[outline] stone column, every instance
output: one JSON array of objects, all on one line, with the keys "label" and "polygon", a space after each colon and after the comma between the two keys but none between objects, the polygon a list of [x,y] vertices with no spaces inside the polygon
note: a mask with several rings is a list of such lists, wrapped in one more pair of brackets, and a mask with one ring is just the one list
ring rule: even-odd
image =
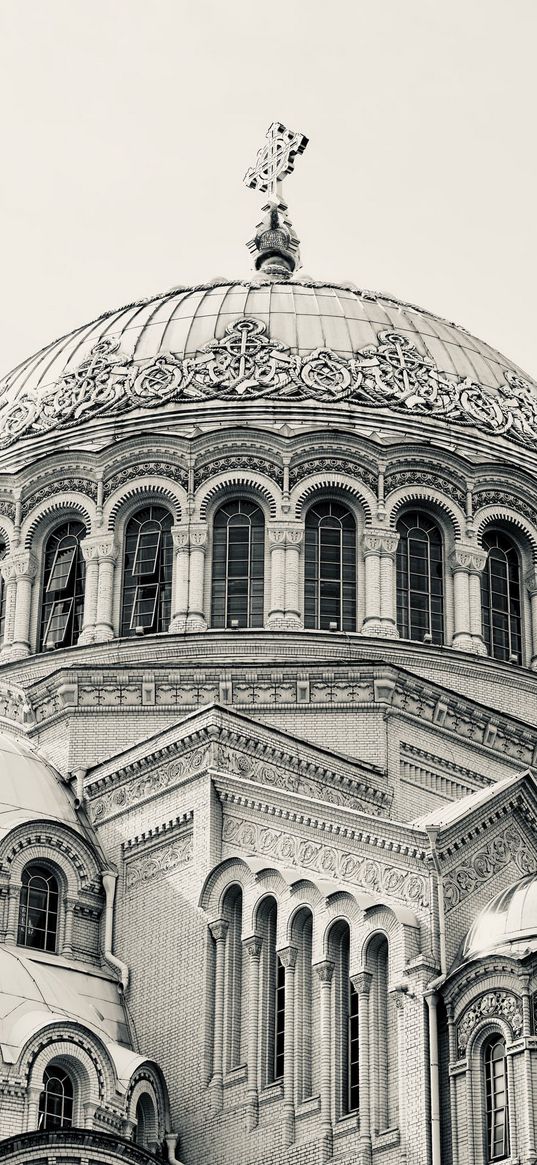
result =
[{"label": "stone column", "polygon": [[172,616],[169,628],[170,632],[185,632],[187,627],[190,553],[190,542],[188,526],[172,527],[172,535],[175,558],[175,564],[173,588]]},{"label": "stone column", "polygon": [[286,533],[284,527],[273,527],[269,526],[267,530],[271,561],[271,573],[270,606],[267,623],[269,627],[281,628],[285,626],[285,570],[286,548]]},{"label": "stone column", "polygon": [[452,641],[452,647],[463,651],[473,651],[473,642],[470,617],[470,566],[473,552],[475,548],[458,544],[452,554],[450,560],[450,564],[453,575],[454,597],[454,629]]},{"label": "stone column", "polygon": [[260,958],[262,946],[262,938],[254,935],[244,940],[243,947],[250,959],[249,970],[248,999],[248,1102],[249,1118],[248,1123],[250,1131],[258,1125],[258,1045],[259,1009],[260,969]]},{"label": "stone column", "polygon": [[216,1107],[221,1108],[222,1104],[224,1044],[224,1003],[226,938],[229,924],[224,918],[213,921],[210,925],[210,930],[216,945],[214,1004],[213,1072],[210,1086],[212,1090]]},{"label": "stone column", "polygon": [[13,624],[13,638],[9,654],[10,659],[16,659],[25,657],[30,654],[30,628],[32,593],[33,583],[37,573],[38,563],[31,551],[25,550],[14,553],[11,560],[13,564],[16,581],[15,609]]},{"label": "stone column", "polygon": [[186,630],[190,632],[197,632],[206,630],[207,622],[204,611],[204,592],[205,556],[207,548],[208,532],[207,525],[199,523],[190,525],[190,570],[189,589],[188,612],[186,626]]},{"label": "stone column", "polygon": [[363,536],[362,541],[365,564],[365,615],[361,630],[362,634],[378,636],[382,634],[381,608],[380,571],[383,531],[365,530]]},{"label": "stone column", "polygon": [[286,534],[285,579],[285,627],[290,629],[303,627],[302,605],[299,594],[300,562],[304,539],[304,526],[298,527],[287,527]]},{"label": "stone column", "polygon": [[530,666],[532,670],[537,670],[537,569],[535,569],[526,576],[526,584],[530,600],[531,618],[531,659]]},{"label": "stone column", "polygon": [[400,1143],[398,1153],[398,1159],[399,1165],[406,1165],[407,1160],[406,1143],[406,1123],[407,1101],[406,1078],[406,1057],[407,1053],[405,1035],[405,995],[403,991],[397,989],[394,993],[396,1010],[398,1070],[398,1121],[400,1137]]},{"label": "stone column", "polygon": [[39,1111],[39,1102],[41,1093],[43,1089],[42,1082],[38,1084],[33,1084],[28,1087],[26,1091],[26,1110],[25,1131],[30,1132],[36,1130],[38,1125]]},{"label": "stone column", "polygon": [[11,881],[9,886],[8,893],[7,923],[5,937],[5,943],[12,945],[16,944],[18,926],[19,908],[21,886],[20,882]]},{"label": "stone column", "polygon": [[106,642],[114,637],[113,622],[112,624],[115,566],[118,555],[118,550],[115,544],[113,534],[106,534],[101,536],[98,542],[98,556],[99,564],[96,618],[94,637],[95,642]]},{"label": "stone column", "polygon": [[359,1104],[361,1161],[364,1165],[368,1165],[371,1161],[371,1105],[370,1082],[370,1036],[369,1013],[369,999],[372,977],[371,972],[363,971],[353,976],[351,980],[358,996],[359,1044]]},{"label": "stone column", "polygon": [[469,566],[469,597],[470,619],[470,629],[472,637],[472,650],[477,654],[487,655],[487,650],[483,639],[482,620],[481,589],[482,574],[487,562],[487,553],[484,549],[476,547],[473,551]]},{"label": "stone column", "polygon": [[4,633],[3,640],[0,647],[4,654],[8,654],[13,641],[16,603],[17,577],[16,568],[12,556],[2,558],[0,562],[0,572],[3,581],[2,584],[5,588],[5,614]]},{"label": "stone column", "polygon": [[64,929],[61,955],[70,957],[73,953],[72,938],[73,933],[74,911],[77,899],[71,896],[66,896],[64,903]]},{"label": "stone column", "polygon": [[326,959],[314,967],[320,982],[320,1104],[321,1161],[326,1162],[331,1158],[333,1142],[332,1131],[332,1091],[331,1087],[332,1073],[332,1038],[331,1027],[332,995],[331,988],[334,966],[334,962]]},{"label": "stone column", "polygon": [[95,639],[95,629],[97,621],[97,607],[99,583],[99,540],[94,537],[87,537],[81,541],[80,546],[85,563],[85,579],[83,625],[78,641],[79,644],[93,643]]},{"label": "stone column", "polygon": [[381,632],[383,636],[390,638],[398,638],[396,603],[395,570],[395,564],[397,549],[399,541],[399,535],[395,532],[386,532],[382,537],[380,567]]},{"label": "stone column", "polygon": [[295,972],[298,950],[293,945],[277,952],[285,969],[285,1014],[284,1037],[284,1100],[283,1123],[283,1142],[285,1147],[289,1147],[295,1140],[295,1051],[294,1047],[295,1025]]}]

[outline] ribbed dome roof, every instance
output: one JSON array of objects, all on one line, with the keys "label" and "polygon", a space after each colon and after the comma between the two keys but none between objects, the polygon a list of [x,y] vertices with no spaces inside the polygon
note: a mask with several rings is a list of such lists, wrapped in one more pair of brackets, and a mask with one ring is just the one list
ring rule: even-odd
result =
[{"label": "ribbed dome roof", "polygon": [[80,827],[70,792],[54,769],[22,740],[0,732],[0,838],[21,823],[33,820],[59,821],[81,832]]},{"label": "ribbed dome roof", "polygon": [[533,949],[537,948],[537,872],[527,875],[498,894],[485,909],[480,912],[468,932],[462,948],[462,961],[467,961],[494,952],[517,954],[528,948]]},{"label": "ribbed dome roof", "polygon": [[[214,281],[198,288],[180,288],[108,313],[55,342],[21,364],[0,383],[0,448],[17,440],[105,416],[163,406],[191,404],[198,399],[270,395],[272,405],[280,398],[338,401],[422,412],[499,432],[509,431],[523,441],[529,425],[524,418],[517,424],[506,415],[516,395],[524,397],[525,417],[537,425],[537,387],[510,361],[460,327],[389,296],[344,286],[300,280],[278,281],[261,277],[251,282]],[[245,319],[252,322],[262,361],[242,367],[242,380],[230,372],[230,348],[217,353],[220,363],[211,368],[207,345],[214,349],[229,342],[229,333]],[[311,365],[311,356],[322,351],[325,367]],[[231,335],[238,358],[242,334]],[[277,349],[277,367],[268,364]],[[326,375],[326,351],[332,356]],[[537,444],[537,432],[525,442]],[[173,370],[165,365],[171,355]]]}]

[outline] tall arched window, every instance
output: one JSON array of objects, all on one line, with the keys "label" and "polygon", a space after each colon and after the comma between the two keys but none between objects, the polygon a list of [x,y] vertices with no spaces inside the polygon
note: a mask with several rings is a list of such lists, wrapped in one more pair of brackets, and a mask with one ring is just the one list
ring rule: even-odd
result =
[{"label": "tall arched window", "polygon": [[305,626],[309,628],[356,631],[356,526],[353,516],[347,508],[335,501],[319,501],[308,510],[305,523],[305,587],[304,610]]},{"label": "tall arched window", "polygon": [[313,1027],[315,1011],[313,1005],[312,946],[312,912],[307,908],[302,908],[294,918],[291,939],[292,944],[298,949],[295,976],[296,1020],[296,1040],[295,1045],[297,1098],[300,1103],[313,1095],[314,1049]]},{"label": "tall arched window", "polygon": [[388,992],[389,972],[389,949],[386,937],[378,933],[370,940],[367,950],[367,967],[372,973],[369,1008],[370,1076],[371,1081],[374,1127],[381,1131],[396,1126],[398,1118],[398,1061],[397,1022],[394,997]]},{"label": "tall arched window", "polygon": [[264,607],[264,576],[265,530],[264,515],[259,506],[249,500],[239,499],[223,505],[215,514],[213,530],[212,581],[212,601],[211,622],[213,627],[259,627],[263,625]]},{"label": "tall arched window", "polygon": [[495,1036],[485,1044],[484,1055],[486,1106],[486,1129],[487,1135],[486,1162],[494,1162],[504,1160],[509,1154],[509,1136],[507,1072],[504,1041],[500,1036]]},{"label": "tall arched window", "polygon": [[521,598],[520,579],[520,563],[517,549],[509,537],[502,532],[494,530],[484,534],[483,545],[488,552],[487,562],[483,571],[481,588],[483,635],[489,654],[497,659],[522,661]]},{"label": "tall arched window", "polygon": [[54,530],[45,543],[43,589],[41,612],[40,650],[62,646],[70,646],[76,643],[82,627],[84,596],[85,564],[79,543],[86,533],[84,525],[80,522],[70,520]]},{"label": "tall arched window", "polygon": [[339,920],[333,927],[330,936],[330,955],[334,962],[333,997],[333,1019],[335,1062],[335,1091],[336,1107],[340,1116],[359,1109],[358,1008],[358,997],[349,975],[350,947],[350,931],[348,923]]},{"label": "tall arched window", "polygon": [[43,1088],[39,1098],[39,1107],[38,1128],[43,1131],[61,1128],[70,1128],[73,1124],[73,1110],[74,1094],[73,1083],[68,1073],[58,1065],[49,1065],[45,1070],[43,1080]]},{"label": "tall arched window", "polygon": [[442,644],[444,640],[444,576],[442,537],[436,524],[424,513],[413,511],[404,515],[397,524],[397,530],[400,536],[397,552],[397,618],[399,634],[404,638],[423,642],[426,637],[433,643]]},{"label": "tall arched window", "polygon": [[59,888],[57,878],[47,867],[38,863],[32,863],[25,868],[22,874],[19,907],[18,944],[32,948],[53,952],[57,949],[59,897]]},{"label": "tall arched window", "polygon": [[173,516],[164,507],[150,504],[137,511],[131,518],[126,526],[123,577],[123,591],[121,625],[121,636],[127,636],[139,633],[155,633],[167,630],[170,622],[173,552],[171,529]]},{"label": "tall arched window", "polygon": [[223,903],[223,916],[229,923],[226,939],[226,958],[224,1024],[224,1064],[227,1071],[237,1067],[242,1062],[241,1049],[241,1022],[243,981],[242,970],[242,918],[243,896],[240,886],[233,886],[226,893]]},{"label": "tall arched window", "polygon": [[135,1125],[133,1138],[136,1144],[146,1149],[151,1149],[156,1145],[158,1129],[157,1126],[157,1117],[153,1100],[151,1096],[147,1093],[143,1093],[139,1098],[136,1105],[135,1116]]},{"label": "tall arched window", "polygon": [[284,1073],[285,1011],[285,969],[276,951],[277,913],[277,904],[273,898],[268,898],[261,905],[258,917],[259,931],[262,936],[261,975],[261,988],[262,1078],[265,1085],[282,1078]]},{"label": "tall arched window", "polygon": [[[3,643],[5,631],[6,607],[6,584],[0,571],[0,648]],[[0,537],[0,561],[7,555],[7,549],[6,545]]]}]

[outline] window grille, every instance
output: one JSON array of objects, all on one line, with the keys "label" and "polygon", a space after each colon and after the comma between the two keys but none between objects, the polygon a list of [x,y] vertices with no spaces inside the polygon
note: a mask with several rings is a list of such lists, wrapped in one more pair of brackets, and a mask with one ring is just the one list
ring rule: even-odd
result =
[{"label": "window grille", "polygon": [[52,1064],[45,1069],[43,1080],[44,1086],[39,1098],[39,1110],[38,1127],[41,1131],[62,1128],[70,1128],[73,1124],[73,1107],[74,1095],[73,1084],[69,1074],[60,1067]]},{"label": "window grille", "polygon": [[265,526],[263,512],[257,505],[247,500],[239,499],[222,506],[215,515],[213,531],[212,580],[212,601],[211,622],[213,627],[259,627],[263,625],[264,611],[264,582]]},{"label": "window grille", "polygon": [[400,536],[397,552],[397,619],[399,634],[403,638],[422,642],[429,635],[431,643],[440,644],[444,643],[444,572],[442,538],[438,527],[426,514],[415,511],[404,515],[397,524],[397,530]]},{"label": "window grille", "polygon": [[349,980],[348,1023],[348,1106],[349,1112],[359,1109],[359,1027],[358,1004],[358,994],[351,980]]},{"label": "window grille", "polygon": [[487,1146],[487,1162],[503,1161],[509,1154],[509,1133],[507,1079],[504,1039],[495,1037],[486,1046],[484,1054],[485,1068]]},{"label": "window grille", "polygon": [[482,575],[481,587],[483,636],[489,654],[495,658],[506,661],[513,660],[522,663],[522,638],[520,564],[516,548],[510,539],[500,531],[492,531],[484,536],[483,545],[488,551],[487,562]]},{"label": "window grille", "polygon": [[149,505],[138,511],[128,522],[125,534],[125,546],[123,572],[123,590],[121,628],[121,636],[133,635],[140,629],[145,633],[156,633],[168,630],[171,616],[172,571],[173,567],[172,516],[164,507]]},{"label": "window grille", "polygon": [[23,870],[19,907],[18,943],[24,946],[54,952],[57,946],[59,897],[58,881],[52,872],[44,866],[32,863]]},{"label": "window grille", "polygon": [[76,643],[82,627],[84,598],[85,564],[79,543],[86,533],[83,523],[69,520],[53,532],[49,537],[45,546],[43,586],[40,627],[40,650],[63,646],[71,646]]},{"label": "window grille", "polygon": [[333,501],[322,501],[310,508],[306,516],[305,529],[305,583],[304,610],[305,626],[309,628],[356,631],[356,526],[352,513],[342,505]]}]

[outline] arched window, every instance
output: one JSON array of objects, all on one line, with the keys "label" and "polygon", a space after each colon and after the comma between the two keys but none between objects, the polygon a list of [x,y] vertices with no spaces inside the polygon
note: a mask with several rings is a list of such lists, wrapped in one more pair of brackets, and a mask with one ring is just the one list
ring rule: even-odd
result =
[{"label": "arched window", "polygon": [[68,521],[52,532],[45,545],[42,604],[41,609],[40,650],[63,646],[71,646],[77,642],[82,627],[84,596],[85,564],[79,543],[86,533],[84,525],[77,521]]},{"label": "arched window", "polygon": [[396,1126],[398,1117],[398,1065],[397,1022],[394,997],[388,993],[389,969],[389,953],[388,942],[384,935],[378,933],[370,941],[367,950],[367,967],[372,973],[369,1008],[370,1074],[372,1093],[374,1127],[381,1131]]},{"label": "arched window", "polygon": [[292,936],[291,940],[297,949],[297,958],[295,976],[296,1010],[296,1039],[295,1044],[297,1100],[301,1102],[313,1095],[313,1073],[315,1069],[313,1053],[314,1044],[313,1027],[315,1011],[313,1005],[312,946],[312,913],[308,908],[302,908],[293,920]]},{"label": "arched window", "polygon": [[356,526],[353,516],[347,508],[335,501],[319,501],[307,511],[305,526],[305,581],[304,618],[306,628],[352,631],[356,631]]},{"label": "arched window", "polygon": [[154,1103],[152,1097],[147,1093],[143,1093],[139,1098],[136,1105],[135,1116],[135,1125],[133,1138],[136,1144],[146,1149],[152,1150],[157,1145],[157,1118]]},{"label": "arched window", "polygon": [[135,513],[128,522],[126,529],[123,574],[123,591],[121,625],[121,636],[127,636],[139,633],[154,633],[166,631],[170,624],[173,552],[171,529],[173,516],[163,506],[147,505]]},{"label": "arched window", "polygon": [[285,1011],[285,969],[276,951],[277,905],[273,898],[268,898],[262,903],[258,917],[260,932],[262,936],[261,974],[262,1042],[262,1078],[265,1085],[282,1078],[284,1073]]},{"label": "arched window", "polygon": [[358,995],[349,977],[350,947],[350,931],[348,923],[341,921],[334,925],[331,932],[329,950],[334,963],[333,996],[333,1019],[336,1087],[335,1092],[337,1111],[341,1116],[359,1109],[359,1090]]},{"label": "arched window", "polygon": [[32,863],[25,868],[22,875],[19,909],[18,943],[31,948],[54,952],[57,946],[58,926],[59,891],[58,882],[55,876],[47,867],[37,863]]},{"label": "arched window", "polygon": [[497,659],[522,661],[521,601],[519,556],[515,546],[509,537],[502,532],[496,530],[484,534],[483,545],[488,552],[487,562],[483,571],[481,588],[483,633],[486,646],[490,655]]},{"label": "arched window", "polygon": [[504,1039],[495,1035],[485,1046],[484,1054],[486,1104],[486,1129],[487,1135],[486,1162],[494,1162],[504,1160],[509,1154],[509,1134],[507,1076]]},{"label": "arched window", "polygon": [[38,1128],[43,1131],[61,1128],[70,1128],[73,1124],[73,1108],[74,1096],[73,1083],[68,1073],[58,1065],[50,1065],[45,1070],[43,1080],[44,1086],[39,1098],[39,1109]]},{"label": "arched window", "polygon": [[402,638],[442,644],[444,640],[443,551],[441,534],[436,524],[424,513],[413,511],[404,515],[397,524],[397,530],[400,536],[397,552],[397,618],[399,634]]},{"label": "arched window", "polygon": [[226,893],[223,903],[223,916],[229,923],[226,939],[226,957],[224,1027],[224,1062],[226,1070],[231,1070],[242,1063],[241,1048],[241,1021],[243,984],[242,967],[242,913],[243,899],[241,887],[233,886]]},{"label": "arched window", "polygon": [[[0,647],[4,640],[6,612],[6,584],[0,571]],[[0,561],[7,555],[7,547],[0,537]]]},{"label": "arched window", "polygon": [[259,627],[263,625],[264,607],[264,576],[265,526],[263,513],[259,506],[248,500],[240,499],[224,504],[215,515],[213,531],[212,582],[212,603],[211,622],[213,627]]}]

